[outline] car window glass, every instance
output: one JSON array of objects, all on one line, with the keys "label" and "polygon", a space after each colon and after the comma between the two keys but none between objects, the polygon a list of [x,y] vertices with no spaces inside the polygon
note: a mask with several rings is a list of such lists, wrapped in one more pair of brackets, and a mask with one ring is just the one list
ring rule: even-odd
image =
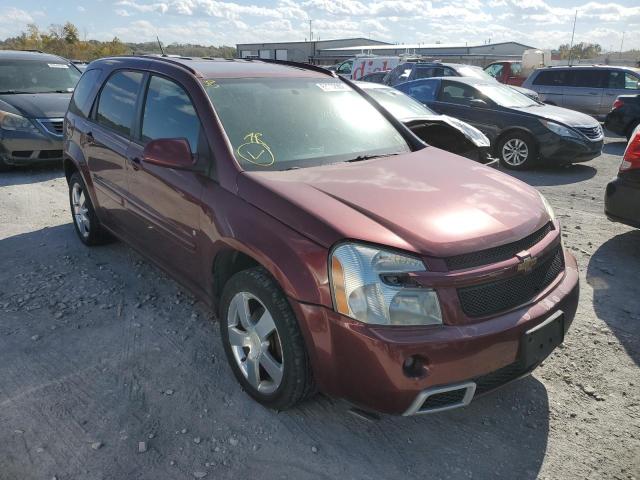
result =
[{"label": "car window glass", "polygon": [[540,72],[536,77],[533,82],[534,85],[553,86],[562,86],[566,85],[566,70],[546,70]]},{"label": "car window glass", "polygon": [[516,76],[517,76],[521,75],[522,71],[522,64],[518,62],[513,62],[515,63],[511,63],[511,75]]},{"label": "car window glass", "polygon": [[131,130],[135,116],[136,102],[143,76],[141,72],[122,71],[114,73],[105,84],[100,95],[96,117],[97,122],[126,136],[130,136]]},{"label": "car window glass", "polygon": [[626,89],[630,89],[635,90],[640,89],[640,78],[639,78],[634,75],[630,73],[625,73],[625,84],[624,88]]},{"label": "car window glass", "polygon": [[458,76],[455,70],[451,69],[452,68],[445,67],[443,72],[442,76]]},{"label": "car window glass", "polygon": [[407,95],[398,89],[385,87],[386,88],[372,88],[364,90],[370,95],[395,117],[402,120],[406,118],[417,117],[428,115],[434,115],[435,113],[414,99],[413,95]]},{"label": "car window glass", "polygon": [[493,77],[497,77],[501,75],[503,69],[503,65],[501,64],[494,64],[489,66],[484,70]]},{"label": "car window glass", "polygon": [[33,93],[72,92],[81,75],[76,67],[61,59],[57,60],[0,60],[0,92],[10,93],[14,92]]},{"label": "car window glass", "polygon": [[399,65],[394,68],[388,75],[389,76],[385,78],[385,82],[390,85],[394,85],[396,84],[401,73],[404,71],[405,65],[403,64],[404,65]]},{"label": "car window glass", "polygon": [[401,90],[403,91],[413,98],[421,102],[427,102],[432,101],[435,97],[436,84],[435,80],[430,82],[421,82],[417,84],[409,86]]},{"label": "car window glass", "polygon": [[71,101],[69,106],[69,110],[79,115],[86,117],[88,116],[91,110],[93,96],[91,95],[94,90],[95,85],[101,73],[101,69],[94,69],[85,72],[80,79],[76,87]]},{"label": "car window glass", "polygon": [[172,81],[152,75],[148,88],[145,102],[141,133],[143,142],[163,138],[183,138],[187,139],[193,152],[197,152],[201,125],[191,100],[182,87]]},{"label": "car window glass", "polygon": [[471,105],[471,100],[483,97],[472,87],[467,85],[456,83],[443,82],[443,87],[440,93],[439,99],[444,102],[467,105]]},{"label": "car window glass", "polygon": [[606,82],[606,71],[593,69],[577,69],[569,72],[568,85],[573,87],[588,88],[603,88]]},{"label": "car window glass", "polygon": [[438,77],[443,76],[443,67],[417,67],[415,75],[415,79],[427,78]]},{"label": "car window glass", "polygon": [[338,68],[338,73],[347,74],[351,73],[352,69],[352,65],[351,62],[344,62],[346,63],[342,63]]}]

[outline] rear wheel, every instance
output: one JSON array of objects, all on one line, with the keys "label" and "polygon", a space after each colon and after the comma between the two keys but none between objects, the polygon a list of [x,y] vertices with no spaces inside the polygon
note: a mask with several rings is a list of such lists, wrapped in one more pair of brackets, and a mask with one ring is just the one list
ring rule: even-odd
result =
[{"label": "rear wheel", "polygon": [[273,278],[261,266],[236,273],[225,286],[221,301],[220,324],[222,341],[228,361],[238,381],[249,395],[265,406],[278,410],[284,410],[295,405],[307,397],[312,391],[312,377],[305,345],[295,316],[285,296]]},{"label": "rear wheel", "polygon": [[85,245],[90,246],[107,243],[113,239],[109,233],[102,227],[96,215],[84,182],[80,174],[76,171],[69,179],[69,194],[70,206],[75,230],[79,238]]},{"label": "rear wheel", "polygon": [[537,145],[531,136],[523,132],[512,132],[503,136],[498,143],[497,152],[501,164],[506,168],[520,170],[529,168],[537,159],[538,151]]}]

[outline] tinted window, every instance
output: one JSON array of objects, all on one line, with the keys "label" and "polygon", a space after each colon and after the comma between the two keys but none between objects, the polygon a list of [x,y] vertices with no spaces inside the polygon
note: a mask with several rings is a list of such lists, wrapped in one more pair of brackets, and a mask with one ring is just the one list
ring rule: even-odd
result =
[{"label": "tinted window", "polygon": [[63,92],[72,92],[81,75],[77,68],[61,59],[44,61],[40,60],[0,60],[0,92],[10,93],[14,92],[21,93],[40,93]]},{"label": "tinted window", "polygon": [[539,73],[533,82],[534,85],[555,86],[562,86],[566,85],[566,70],[544,70]]},{"label": "tinted window", "polygon": [[572,87],[591,88],[603,88],[606,82],[607,72],[603,70],[589,69],[578,69],[568,72],[567,84]]},{"label": "tinted window", "polygon": [[446,67],[445,66],[444,71],[442,76],[458,76],[457,72],[450,68]]},{"label": "tinted window", "polygon": [[606,88],[615,89],[632,89],[634,90],[639,88],[638,83],[639,79],[632,74],[621,70],[612,70],[608,72]]},{"label": "tinted window", "polygon": [[174,82],[157,76],[152,76],[149,85],[146,98],[142,123],[142,140],[146,142],[154,139],[165,138],[186,138],[189,142],[192,152],[198,152],[198,142],[201,126],[196,112],[190,99],[184,90]]},{"label": "tinted window", "polygon": [[385,79],[385,83],[392,86],[403,81],[406,81],[411,73],[412,68],[411,64],[402,64],[395,67],[388,75]]},{"label": "tinted window", "polygon": [[130,136],[132,126],[134,121],[136,104],[140,86],[143,77],[142,73],[136,72],[122,72],[114,73],[105,84],[100,95],[96,118],[99,123],[118,132],[126,136]]},{"label": "tinted window", "polygon": [[481,99],[485,100],[481,94],[475,89],[468,85],[457,83],[443,82],[443,88],[442,88],[439,96],[439,100],[449,103],[454,103],[468,105],[472,99]]},{"label": "tinted window", "polygon": [[93,92],[97,81],[101,73],[101,69],[93,69],[85,72],[80,79],[76,87],[71,101],[69,106],[69,110],[79,115],[86,117],[89,115],[92,106]]},{"label": "tinted window", "polygon": [[421,102],[425,103],[434,100],[437,86],[437,81],[426,81],[422,82],[412,82],[408,84],[401,85],[397,88],[411,97]]},{"label": "tinted window", "polygon": [[442,67],[417,67],[416,69],[414,78],[417,79],[426,78],[439,77],[443,76],[444,70]]}]

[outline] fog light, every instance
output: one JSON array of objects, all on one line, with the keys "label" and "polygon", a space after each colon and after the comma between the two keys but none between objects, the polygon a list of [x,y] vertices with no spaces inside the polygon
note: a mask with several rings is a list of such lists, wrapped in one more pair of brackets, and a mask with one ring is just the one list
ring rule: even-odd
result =
[{"label": "fog light", "polygon": [[426,366],[428,362],[426,358],[419,355],[411,355],[413,356],[407,357],[403,363],[403,371],[406,376],[412,378],[419,378],[427,375],[427,368]]}]

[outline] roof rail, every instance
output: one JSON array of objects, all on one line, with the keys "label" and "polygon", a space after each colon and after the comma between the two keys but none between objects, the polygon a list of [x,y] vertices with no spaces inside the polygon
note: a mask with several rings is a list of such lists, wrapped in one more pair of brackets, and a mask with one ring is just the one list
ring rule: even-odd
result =
[{"label": "roof rail", "polygon": [[289,61],[285,60],[263,59],[258,60],[267,63],[281,64],[282,65],[309,70],[317,72],[322,73],[329,76],[336,77],[337,75],[333,72],[325,68],[315,65],[299,62]]},{"label": "roof rail", "polygon": [[200,72],[182,62],[176,61],[180,59],[185,60],[193,60],[189,57],[170,57],[166,56],[144,55],[132,55],[130,56],[141,58],[163,61],[170,64],[181,67],[185,69],[191,73],[197,76],[201,76]]}]

